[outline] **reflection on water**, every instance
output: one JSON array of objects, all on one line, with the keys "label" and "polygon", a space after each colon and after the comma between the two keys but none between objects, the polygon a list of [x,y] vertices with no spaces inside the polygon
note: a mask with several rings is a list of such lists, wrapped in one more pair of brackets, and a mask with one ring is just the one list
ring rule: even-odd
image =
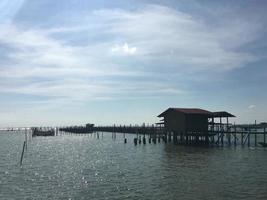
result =
[{"label": "reflection on water", "polygon": [[232,148],[211,148],[176,146],[171,143],[150,144],[133,146],[133,135],[127,135],[128,144],[124,144],[123,135],[117,134],[116,140],[111,139],[111,133],[106,133],[99,139],[89,135],[65,135],[53,137],[36,137],[30,142],[21,169],[18,165],[24,137],[22,133],[1,133],[0,134],[0,199],[126,199],[235,199],[267,199],[267,151],[262,148]]}]

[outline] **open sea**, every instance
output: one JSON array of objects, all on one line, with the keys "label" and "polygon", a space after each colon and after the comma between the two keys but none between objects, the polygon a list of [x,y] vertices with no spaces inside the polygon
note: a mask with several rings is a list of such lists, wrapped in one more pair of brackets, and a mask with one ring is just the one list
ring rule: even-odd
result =
[{"label": "open sea", "polygon": [[112,139],[112,133],[100,133],[99,139],[94,135],[61,135],[53,137],[36,137],[29,140],[21,168],[19,164],[24,138],[23,132],[10,132],[0,131],[0,199],[6,200],[17,199],[102,199],[149,199],[153,200],[186,199],[220,199],[224,200],[231,199],[235,200],[258,199],[267,200],[267,148],[255,147],[215,147],[208,148],[173,145],[172,143],[142,144],[135,146],[133,142],[134,135],[126,134],[129,143],[124,144],[123,134],[117,134],[116,139]]}]

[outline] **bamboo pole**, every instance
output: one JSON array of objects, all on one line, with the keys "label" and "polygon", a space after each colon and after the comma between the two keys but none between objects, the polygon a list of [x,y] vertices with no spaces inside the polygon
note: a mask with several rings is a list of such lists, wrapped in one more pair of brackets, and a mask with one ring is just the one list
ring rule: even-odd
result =
[{"label": "bamboo pole", "polygon": [[223,147],[224,143],[224,133],[222,132],[225,132],[221,129],[223,128],[222,125],[222,119],[220,116],[220,131],[221,135],[220,133],[221,137],[221,144]]},{"label": "bamboo pole", "polygon": [[234,141],[234,145],[235,147],[237,143],[236,130],[236,126],[234,122],[234,128],[235,134],[234,135],[235,139]]},{"label": "bamboo pole", "polygon": [[243,136],[243,130],[242,128],[241,135],[241,145],[243,146],[244,145]]},{"label": "bamboo pole", "polygon": [[229,130],[229,121],[227,116],[227,133],[228,145],[231,145],[231,136]]},{"label": "bamboo pole", "polygon": [[25,127],[25,138],[26,146],[25,147],[27,151],[27,131]]},{"label": "bamboo pole", "polygon": [[264,127],[264,144],[266,144],[266,127]]},{"label": "bamboo pole", "polygon": [[250,137],[251,127],[249,127],[248,138],[248,148],[250,145]]},{"label": "bamboo pole", "polygon": [[256,119],[255,122],[255,128],[254,132],[255,130],[254,134],[254,138],[255,146],[257,146],[257,134],[256,123]]},{"label": "bamboo pole", "polygon": [[21,154],[20,165],[21,167],[22,163],[24,154],[26,143],[26,141],[24,141],[23,145],[23,149]]}]

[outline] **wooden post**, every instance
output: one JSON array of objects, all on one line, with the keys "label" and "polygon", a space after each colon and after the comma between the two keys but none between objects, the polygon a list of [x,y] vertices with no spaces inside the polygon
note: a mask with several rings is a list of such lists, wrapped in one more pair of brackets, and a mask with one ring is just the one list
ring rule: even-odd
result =
[{"label": "wooden post", "polygon": [[237,138],[236,134],[237,136],[236,131],[237,133],[235,122],[234,125],[234,133],[235,131],[234,136],[235,138],[234,143],[235,147],[237,143]]},{"label": "wooden post", "polygon": [[138,131],[137,126],[135,126],[136,136],[138,139]]},{"label": "wooden post", "polygon": [[264,127],[264,144],[266,144],[266,127]]},{"label": "wooden post", "polygon": [[26,144],[25,147],[27,151],[27,129],[25,127],[25,142]]},{"label": "wooden post", "polygon": [[143,144],[146,144],[146,139],[144,135],[143,138]]},{"label": "wooden post", "polygon": [[177,131],[173,132],[173,144],[177,144],[177,132],[175,132]]},{"label": "wooden post", "polygon": [[243,138],[243,128],[241,131],[241,145],[243,146],[244,145]]},{"label": "wooden post", "polygon": [[134,144],[137,145],[137,140],[139,139],[135,138],[134,139]]},{"label": "wooden post", "polygon": [[181,130],[180,137],[180,141],[182,144],[183,140],[183,132]]},{"label": "wooden post", "polygon": [[250,145],[250,137],[251,127],[249,127],[248,138],[248,148]]},{"label": "wooden post", "polygon": [[26,141],[24,141],[22,153],[21,153],[20,166],[22,165],[23,158],[26,144]]},{"label": "wooden post", "polygon": [[227,131],[228,141],[228,145],[231,145],[231,132],[229,130],[229,121],[227,116]]},{"label": "wooden post", "polygon": [[212,135],[214,132],[214,117],[212,117]]},{"label": "wooden post", "polygon": [[221,140],[221,144],[223,147],[224,143],[224,130],[222,130],[223,126],[222,128],[222,119],[220,116],[220,126]]},{"label": "wooden post", "polygon": [[168,134],[168,142],[171,142],[171,131],[169,131]]},{"label": "wooden post", "polygon": [[158,141],[159,144],[160,142],[160,129],[157,135]]},{"label": "wooden post", "polygon": [[255,146],[257,146],[257,134],[256,123],[256,119],[255,121],[255,125],[254,134],[254,138]]}]

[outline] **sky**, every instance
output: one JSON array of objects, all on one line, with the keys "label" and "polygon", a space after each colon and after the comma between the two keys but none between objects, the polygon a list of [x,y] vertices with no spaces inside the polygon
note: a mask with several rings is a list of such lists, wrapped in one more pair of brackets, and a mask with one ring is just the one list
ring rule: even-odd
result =
[{"label": "sky", "polygon": [[267,54],[267,2],[263,0],[229,0],[225,1],[205,0],[154,0],[99,0],[95,1],[79,0],[0,0],[0,127],[23,126],[50,126],[79,125],[92,122],[97,125],[154,123],[158,121],[157,115],[170,107],[193,108],[200,108],[212,111],[228,111],[237,117],[230,120],[233,123],[250,123],[267,121]]}]

